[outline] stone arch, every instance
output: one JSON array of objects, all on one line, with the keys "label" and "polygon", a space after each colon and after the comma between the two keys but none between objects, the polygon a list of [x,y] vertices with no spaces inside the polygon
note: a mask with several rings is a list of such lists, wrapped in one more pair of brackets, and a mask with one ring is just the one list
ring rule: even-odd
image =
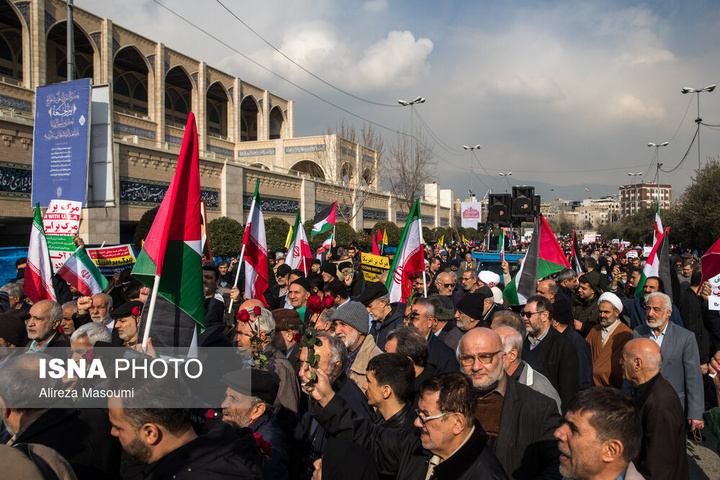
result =
[{"label": "stone arch", "polygon": [[22,84],[24,76],[23,67],[24,46],[23,41],[23,34],[24,24],[22,18],[11,3],[6,0],[0,1],[0,75],[5,82],[16,84]]},{"label": "stone arch", "polygon": [[[49,84],[67,81],[67,50],[66,46],[67,28],[67,20],[62,20],[53,25],[47,33],[46,58],[47,66],[46,83]],[[75,79],[88,78],[93,79],[94,73],[95,47],[89,36],[79,25],[75,22],[73,26],[75,47]]]},{"label": "stone arch", "polygon": [[258,141],[259,126],[261,123],[261,115],[259,106],[257,101],[253,95],[248,95],[242,99],[240,107],[241,137],[240,141]]},{"label": "stone arch", "polygon": [[206,94],[207,130],[207,135],[213,134],[224,138],[228,138],[228,124],[230,109],[230,97],[222,82],[216,81],[208,87]]},{"label": "stone arch", "polygon": [[301,160],[303,161],[296,162],[289,170],[317,178],[321,180],[325,180],[326,176],[322,168],[319,164],[314,161],[310,160]]},{"label": "stone arch", "polygon": [[113,103],[115,110],[123,113],[149,115],[150,98],[152,91],[149,74],[150,74],[149,64],[146,59],[135,46],[129,45],[117,51],[113,63]]},{"label": "stone arch", "polygon": [[182,65],[177,65],[166,72],[165,85],[165,119],[167,124],[173,126],[184,129],[187,123],[188,117],[193,108],[192,102],[194,85],[191,77]]},{"label": "stone arch", "polygon": [[262,163],[258,163],[253,163],[249,165],[252,167],[259,168],[263,170],[270,170],[270,167]]},{"label": "stone arch", "polygon": [[285,133],[285,117],[282,110],[279,106],[276,106],[271,109],[269,117],[270,130],[269,135],[269,139],[275,139],[286,138],[287,136]]}]

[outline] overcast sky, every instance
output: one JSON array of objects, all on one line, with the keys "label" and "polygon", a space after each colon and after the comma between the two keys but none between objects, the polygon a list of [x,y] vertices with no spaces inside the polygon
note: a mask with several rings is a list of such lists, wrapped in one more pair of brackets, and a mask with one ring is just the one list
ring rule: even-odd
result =
[{"label": "overcast sky", "polygon": [[[648,172],[644,180],[654,180],[653,152],[646,143],[670,141],[659,153],[666,171],[678,166],[695,134],[696,96],[680,94],[682,86],[701,88],[720,81],[720,48],[716,45],[720,23],[720,3],[716,0],[591,1],[367,0],[274,0],[252,1],[220,0],[233,12],[272,45],[323,80],[360,98],[388,106],[381,106],[358,100],[327,86],[290,63],[229,14],[216,0],[157,0],[272,71],[352,113],[393,130],[409,129],[410,109],[397,106],[397,99],[427,98],[427,102],[414,108],[429,128],[426,137],[438,137],[436,178],[443,188],[453,188],[457,198],[464,198],[470,185],[470,155],[461,145],[481,145],[474,167],[473,190],[481,197],[489,188],[504,192],[506,183],[497,173],[512,171],[512,183],[547,183],[540,191],[545,201],[553,197],[552,186],[583,185],[596,197],[605,194],[608,188],[592,186],[629,184],[628,172]],[[290,100],[295,100],[295,136],[319,135],[343,120],[361,126],[362,121],[316,98],[251,63],[150,0],[75,0],[75,5],[183,53]],[[691,181],[699,162],[696,143],[683,164],[673,174],[661,173],[661,183],[671,182],[676,197]],[[700,94],[700,113],[705,123],[720,125],[720,92]],[[701,126],[701,158],[720,155],[720,130]],[[388,143],[395,134],[381,129]]]}]

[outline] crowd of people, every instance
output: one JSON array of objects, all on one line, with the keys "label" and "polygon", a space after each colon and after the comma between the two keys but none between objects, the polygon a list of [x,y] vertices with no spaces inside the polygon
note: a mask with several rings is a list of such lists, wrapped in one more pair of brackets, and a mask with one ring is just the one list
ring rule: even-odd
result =
[{"label": "crowd of people", "polygon": [[[481,266],[473,246],[459,245],[426,247],[426,270],[413,280],[413,292],[405,302],[391,302],[384,275],[375,281],[365,279],[358,245],[335,246],[305,272],[286,265],[282,251],[271,255],[272,281],[262,298],[245,298],[237,258],[203,265],[205,323],[196,340],[201,347],[237,349],[245,353],[236,369],[220,372],[224,400],[206,408],[187,408],[190,392],[185,384],[169,378],[137,386],[133,398],[109,398],[108,408],[23,408],[17,401],[38,385],[38,365],[49,347],[67,347],[76,353],[111,345],[153,356],[138,345],[141,316],[150,290],[125,270],[113,276],[106,291],[87,297],[66,284],[58,288],[58,302],[46,299],[32,304],[22,293],[23,259],[17,262],[18,277],[0,288],[0,392],[2,416],[0,459],[6,478],[129,479],[392,479],[689,479],[686,438],[702,441],[705,411],[718,406],[720,359],[720,313],[708,307],[710,285],[702,282],[700,259],[676,249],[669,262],[673,270],[669,285],[658,277],[643,278],[643,253],[631,255],[618,244],[595,243],[583,246],[581,272],[569,267],[537,282],[536,292],[521,306],[510,306],[502,294],[519,265]],[[41,386],[64,389],[61,379],[47,378]],[[162,405],[178,405],[174,408],[146,408],[151,397]]]}]

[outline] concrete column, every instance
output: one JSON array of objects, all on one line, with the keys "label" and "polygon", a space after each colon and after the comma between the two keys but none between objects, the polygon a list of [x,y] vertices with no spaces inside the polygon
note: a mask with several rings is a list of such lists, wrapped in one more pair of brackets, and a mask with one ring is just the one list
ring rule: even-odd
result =
[{"label": "concrete column", "polygon": [[112,44],[113,24],[110,19],[103,19],[102,23],[101,38],[101,48],[99,58],[100,68],[94,68],[97,84],[113,84],[113,55]]},{"label": "concrete column", "polygon": [[395,222],[396,222],[396,198],[394,195],[390,194],[389,196],[388,194],[388,205],[387,209],[388,213],[388,221]]},{"label": "concrete column", "polygon": [[198,71],[198,78],[196,88],[196,96],[197,100],[195,109],[198,131],[199,151],[207,151],[207,89],[206,85],[207,81],[207,64],[204,62],[199,62]]},{"label": "concrete column", "polygon": [[245,223],[242,198],[244,194],[244,169],[240,166],[230,163],[226,159],[221,175],[221,215],[231,218],[243,224]]},{"label": "concrete column", "polygon": [[354,215],[351,226],[357,231],[362,230],[364,225],[362,201],[363,200],[364,192],[359,189],[355,189],[355,200],[352,206],[352,214]]},{"label": "concrete column", "polygon": [[155,51],[154,68],[154,110],[153,119],[156,124],[156,145],[160,148],[164,148],[165,142],[166,123],[165,118],[165,48],[163,43],[157,43]]},{"label": "concrete column", "polygon": [[31,83],[30,88],[34,89],[35,87],[47,84],[46,75],[46,46],[45,15],[45,1],[32,1],[30,4],[30,27],[31,49],[31,60],[30,64],[31,70]]},{"label": "concrete column", "polygon": [[[312,180],[304,177],[301,184],[300,197],[300,201],[301,221],[304,222],[310,219],[314,219],[315,214],[316,192],[316,183]],[[305,233],[309,235],[309,232]]]},{"label": "concrete column", "polygon": [[[104,242],[108,245],[118,244],[120,241],[120,212],[119,189],[115,188],[115,207],[101,208],[82,208],[81,221],[79,228],[79,234],[85,243],[90,244],[96,244],[100,245]],[[120,160],[119,155],[120,147],[116,142],[113,146],[114,158],[114,169],[113,173],[115,185],[119,186],[119,182]]]},{"label": "concrete column", "polygon": [[261,121],[261,125],[258,126],[258,140],[268,140],[270,136],[269,131],[269,114],[272,107],[270,103],[270,95],[268,90],[264,90],[263,95],[263,102],[262,109],[260,113]]},{"label": "concrete column", "polygon": [[[441,226],[440,219],[447,215],[448,215],[448,225],[451,227],[456,227],[454,224],[453,206],[454,202],[454,193],[452,189],[441,189],[439,192],[439,199],[437,207],[437,218],[438,216],[437,226]],[[460,224],[456,226],[460,227]]]},{"label": "concrete column", "polygon": [[240,118],[240,105],[242,98],[242,90],[240,78],[235,77],[233,84],[233,98],[231,99],[232,107],[228,113],[228,117],[232,117],[232,132],[228,131],[229,139],[237,144],[240,142],[241,123]]}]

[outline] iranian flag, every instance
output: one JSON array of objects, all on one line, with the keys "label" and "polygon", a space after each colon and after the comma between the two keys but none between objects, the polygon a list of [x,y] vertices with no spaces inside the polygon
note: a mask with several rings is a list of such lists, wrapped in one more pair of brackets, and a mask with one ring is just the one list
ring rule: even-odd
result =
[{"label": "iranian flag", "polygon": [[317,252],[316,259],[321,260],[322,262],[322,257],[324,253],[331,250],[332,246],[332,235],[330,235],[322,244],[318,249]]},{"label": "iranian flag", "polygon": [[425,270],[423,250],[423,240],[419,200],[416,200],[405,226],[395,258],[386,282],[386,286],[389,292],[390,302],[405,302],[412,290],[413,279]]},{"label": "iranian flag", "polygon": [[508,300],[509,305],[524,305],[529,297],[535,294],[538,280],[569,267],[569,263],[556,238],[544,217],[538,216],[535,222],[535,226],[530,244],[526,255],[518,272],[506,287],[503,293],[504,298]]},{"label": "iranian flag", "polygon": [[36,203],[34,216],[29,243],[27,261],[24,276],[23,290],[27,297],[34,303],[44,299],[57,300],[53,282],[52,268],[50,260],[49,251],[43,227],[39,203]]},{"label": "iranian flag", "polygon": [[653,244],[654,246],[657,242],[663,235],[664,230],[663,227],[659,212],[659,203],[656,207],[656,211],[654,223],[654,233]]},{"label": "iranian flag", "polygon": [[[161,313],[157,311],[152,312],[150,336],[153,340],[153,345],[158,346],[160,338],[165,337],[161,346],[185,347],[189,346],[198,326],[204,327],[204,293],[202,277],[199,154],[197,127],[192,111],[188,119],[175,173],[161,204],[131,274],[146,285],[157,289],[159,306],[163,298],[167,303]],[[148,315],[146,307],[143,317]]]},{"label": "iranian flag", "polygon": [[108,281],[101,273],[87,254],[84,248],[80,247],[70,256],[56,274],[81,292],[83,296],[91,296],[95,294],[100,293],[108,286]]},{"label": "iranian flag", "polygon": [[264,294],[269,285],[269,266],[264,218],[259,197],[259,178],[256,184],[256,188],[244,233],[243,241],[245,270],[245,299],[258,299],[267,307]]},{"label": "iranian flag", "polygon": [[659,277],[665,286],[665,293],[672,298],[672,292],[670,275],[671,275],[669,255],[669,227],[656,241],[649,255],[646,263],[635,291],[635,296],[640,298],[644,297],[643,287],[647,279],[651,277]]},{"label": "iranian flag", "polygon": [[334,228],[336,221],[336,212],[337,202],[335,202],[331,205],[330,205],[317,214],[314,220],[314,225],[310,237],[330,231]]},{"label": "iranian flag", "polygon": [[286,263],[293,269],[300,269],[307,275],[310,270],[312,259],[312,253],[305,232],[304,228],[300,220],[300,213],[298,210],[296,217],[295,224],[293,228],[294,236],[287,254]]},{"label": "iranian flag", "polygon": [[501,233],[499,237],[499,246],[500,258],[501,262],[505,261],[505,234],[502,230]]}]

